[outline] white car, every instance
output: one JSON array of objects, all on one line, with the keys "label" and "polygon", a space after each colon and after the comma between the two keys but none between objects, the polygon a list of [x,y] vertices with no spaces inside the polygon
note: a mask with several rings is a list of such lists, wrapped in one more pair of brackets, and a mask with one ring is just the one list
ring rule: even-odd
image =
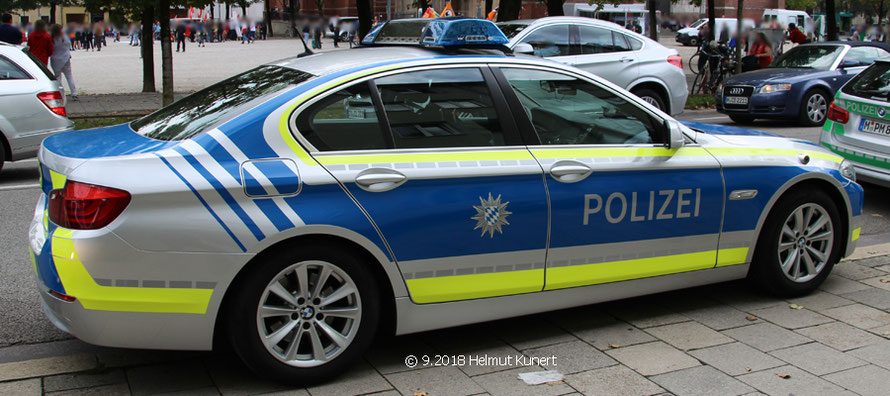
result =
[{"label": "white car", "polygon": [[42,141],[46,137],[56,133],[72,130],[75,124],[66,117],[64,93],[60,84],[49,69],[26,51],[24,47],[0,43],[0,169],[5,161],[13,161],[32,157],[36,155]]},{"label": "white car", "polygon": [[628,30],[614,23],[583,17],[549,17],[533,20],[520,20],[497,23],[510,40],[508,45],[515,53],[529,53],[573,66],[600,76],[635,94],[664,112],[674,115],[683,111],[688,95],[687,83],[682,67],[682,59],[676,50],[668,48],[644,36]]}]

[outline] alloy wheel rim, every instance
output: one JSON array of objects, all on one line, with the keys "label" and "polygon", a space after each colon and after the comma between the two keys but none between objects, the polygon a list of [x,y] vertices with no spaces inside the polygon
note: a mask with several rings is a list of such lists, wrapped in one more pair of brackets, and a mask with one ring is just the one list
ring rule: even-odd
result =
[{"label": "alloy wheel rim", "polygon": [[822,121],[825,117],[827,112],[827,102],[824,96],[820,94],[815,94],[808,99],[807,107],[807,111],[809,119],[814,122],[818,122]]},{"label": "alloy wheel rim", "polygon": [[278,273],[264,290],[257,308],[257,325],[260,338],[268,352],[283,363],[297,367],[313,367],[322,365],[340,355],[354,340],[358,331],[362,312],[361,299],[355,283],[342,269],[330,263],[322,261],[304,261],[290,266]]},{"label": "alloy wheel rim", "polygon": [[661,109],[657,100],[654,98],[650,96],[643,96],[642,99],[647,103],[654,106],[659,109]]},{"label": "alloy wheel rim", "polygon": [[832,221],[827,211],[820,205],[813,203],[809,203],[800,206],[791,213],[783,224],[778,245],[777,253],[782,272],[790,280],[797,283],[807,282],[820,274],[825,267],[831,255],[834,237]]}]

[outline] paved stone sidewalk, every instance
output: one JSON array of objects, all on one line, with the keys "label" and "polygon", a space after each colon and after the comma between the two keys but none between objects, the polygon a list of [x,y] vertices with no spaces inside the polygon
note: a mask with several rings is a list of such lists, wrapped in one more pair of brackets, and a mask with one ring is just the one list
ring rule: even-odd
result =
[{"label": "paved stone sidewalk", "polygon": [[[602,395],[722,395],[771,394],[890,395],[890,245],[860,248],[854,257],[873,256],[839,264],[820,290],[806,297],[785,301],[755,293],[743,282],[726,283],[506,320],[380,340],[377,347],[342,377],[330,383],[305,389],[290,388],[255,377],[229,352],[200,353],[129,350],[96,347],[74,340],[0,348],[0,395],[128,395],[171,394],[207,395],[252,394],[327,395],[349,394],[412,395],[421,390],[430,395],[552,395],[575,394]],[[486,358],[488,364],[445,365],[411,369],[404,364],[407,355],[471,359]],[[529,386],[517,379],[518,373],[557,369],[566,379],[557,383]]]},{"label": "paved stone sidewalk", "polygon": [[[124,93],[122,94],[82,95],[75,101],[69,98],[66,104],[66,107],[69,117],[78,118],[101,116],[126,115],[139,115],[146,114],[160,108],[162,101],[160,93]],[[186,95],[178,93],[174,96],[176,100],[180,99]]]}]

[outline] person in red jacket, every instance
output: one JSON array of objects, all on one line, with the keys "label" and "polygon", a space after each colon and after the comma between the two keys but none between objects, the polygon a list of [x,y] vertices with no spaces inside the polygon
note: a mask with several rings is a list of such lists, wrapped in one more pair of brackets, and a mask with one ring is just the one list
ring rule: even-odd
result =
[{"label": "person in red jacket", "polygon": [[35,22],[33,31],[28,36],[27,44],[29,48],[27,50],[47,66],[49,63],[49,58],[53,52],[53,44],[51,36],[46,30],[46,23],[41,19]]},{"label": "person in red jacket", "polygon": [[798,29],[794,23],[789,23],[786,38],[790,41],[797,44],[802,44],[808,42],[807,36],[803,32]]}]

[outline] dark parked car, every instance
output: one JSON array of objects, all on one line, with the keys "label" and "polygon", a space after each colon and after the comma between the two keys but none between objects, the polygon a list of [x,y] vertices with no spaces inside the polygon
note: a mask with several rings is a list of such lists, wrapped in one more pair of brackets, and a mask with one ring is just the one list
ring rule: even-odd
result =
[{"label": "dark parked car", "polygon": [[890,45],[877,42],[825,42],[799,45],[779,56],[769,67],[731,77],[726,80],[723,90],[717,94],[717,110],[730,116],[733,121],[747,124],[757,118],[782,119],[796,119],[802,124],[812,126],[824,124],[831,99],[841,86],[877,59],[890,55]]}]

